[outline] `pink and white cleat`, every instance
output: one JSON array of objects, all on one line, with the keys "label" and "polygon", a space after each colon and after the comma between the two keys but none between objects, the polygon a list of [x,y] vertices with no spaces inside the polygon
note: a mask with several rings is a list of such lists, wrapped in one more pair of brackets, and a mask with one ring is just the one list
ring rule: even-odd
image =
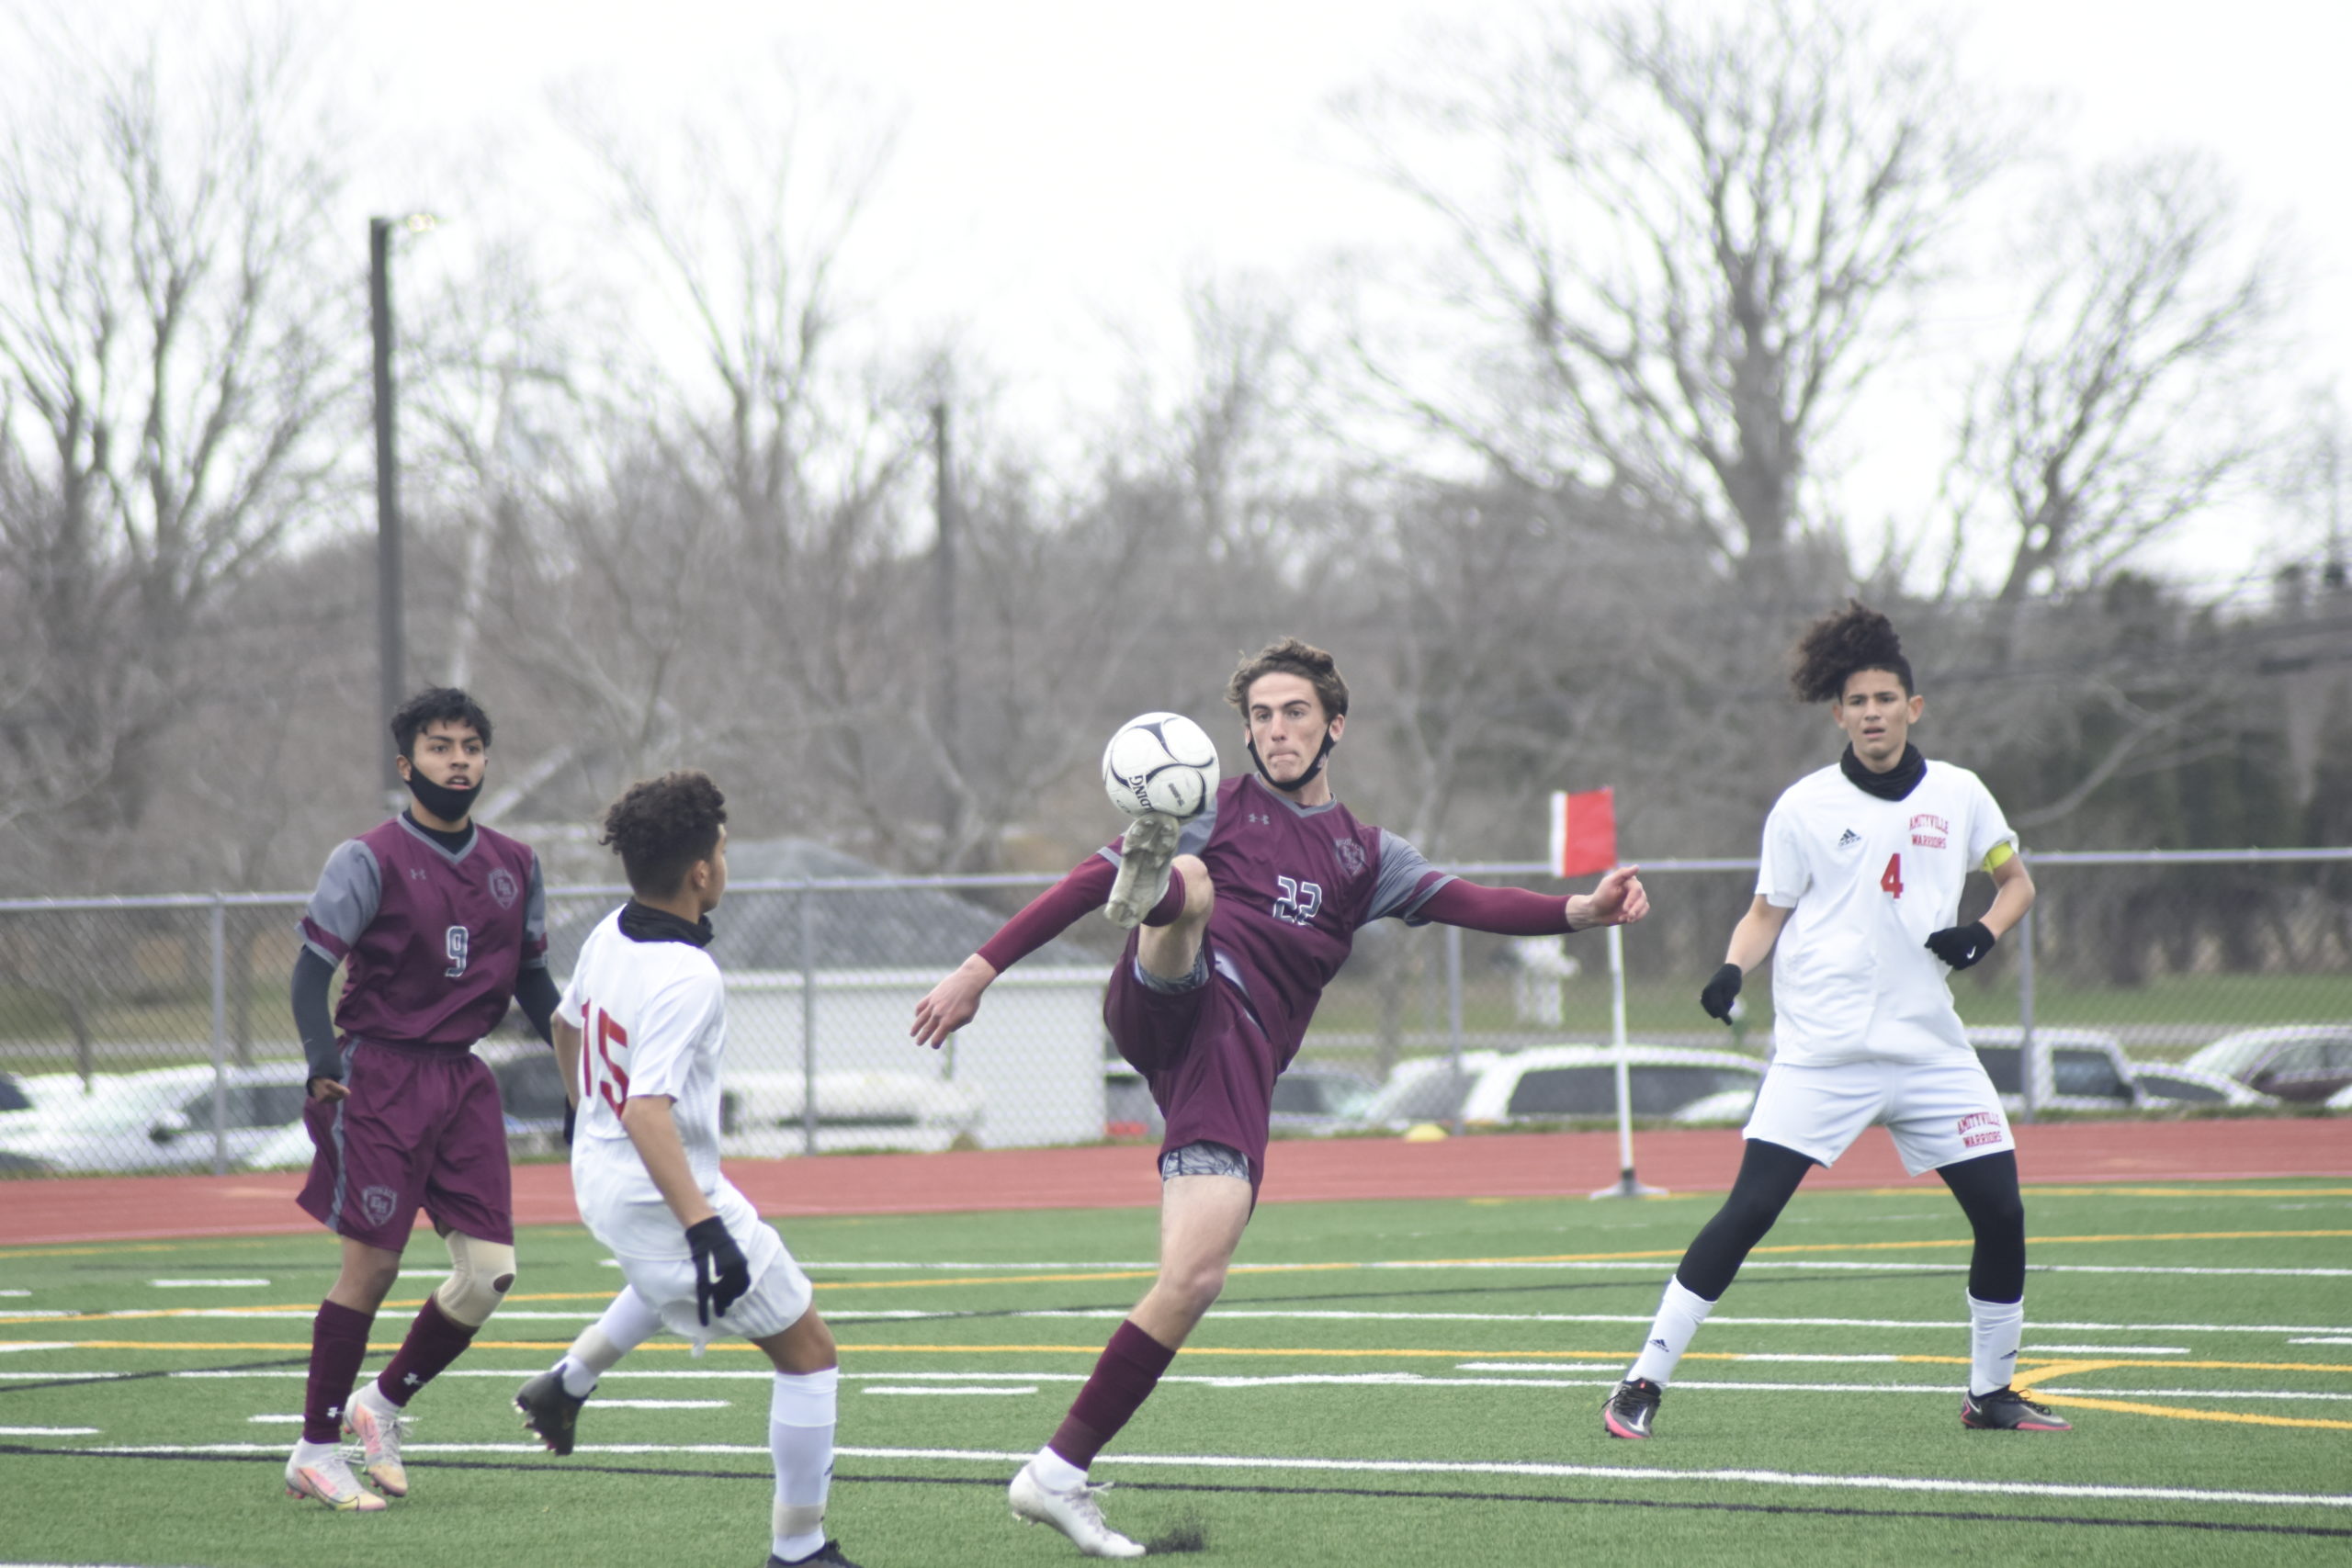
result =
[{"label": "pink and white cleat", "polygon": [[368,1512],[386,1510],[387,1502],[360,1485],[339,1450],[334,1445],[300,1443],[289,1459],[284,1474],[288,1496],[314,1499],[335,1512]]},{"label": "pink and white cleat", "polygon": [[344,1429],[360,1444],[364,1472],[377,1490],[390,1497],[406,1497],[409,1487],[400,1448],[406,1419],[403,1412],[383,1398],[373,1381],[353,1394],[345,1406]]}]

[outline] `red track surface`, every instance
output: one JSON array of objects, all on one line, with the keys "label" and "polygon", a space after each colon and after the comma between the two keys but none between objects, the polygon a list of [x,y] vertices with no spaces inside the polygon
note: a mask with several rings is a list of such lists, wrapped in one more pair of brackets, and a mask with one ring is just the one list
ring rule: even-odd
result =
[{"label": "red track surface", "polygon": [[[1015,1208],[1119,1207],[1155,1204],[1159,1186],[1149,1148],[1125,1146],[928,1155],[888,1155],[730,1163],[729,1175],[770,1216],[932,1213]],[[1487,1135],[1418,1145],[1393,1139],[1284,1141],[1272,1147],[1266,1201],[1578,1195],[1612,1182],[1618,1173],[1613,1134]],[[2021,1128],[2021,1168],[2030,1184],[2352,1175],[2352,1121],[2301,1119],[2171,1122],[2083,1122]],[[294,1206],[299,1173],[219,1177],[66,1179],[0,1184],[0,1246],[301,1233],[317,1227]],[[1645,1182],[1679,1191],[1727,1190],[1740,1156],[1736,1130],[1646,1132],[1636,1142],[1639,1173]],[[518,1224],[576,1224],[567,1166],[527,1165],[514,1170]],[[1884,1135],[1872,1132],[1833,1169],[1814,1174],[1810,1186],[1882,1186],[1908,1180]]]}]

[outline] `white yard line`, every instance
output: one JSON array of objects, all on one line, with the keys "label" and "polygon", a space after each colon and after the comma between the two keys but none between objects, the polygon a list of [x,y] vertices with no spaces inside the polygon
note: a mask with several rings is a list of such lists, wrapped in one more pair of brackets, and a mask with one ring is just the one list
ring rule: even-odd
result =
[{"label": "white yard line", "polygon": [[[1334,1459],[1291,1456],[1111,1453],[1097,1461],[1112,1469],[1170,1469],[1440,1477],[1466,1475],[1650,1483],[1696,1483],[1782,1489],[1856,1490],[1903,1493],[2242,1505],[2274,1507],[2352,1508],[2352,1493],[2321,1494],[2201,1488],[2053,1483],[2021,1480],[1815,1473],[1758,1469],[1682,1469],[1514,1461]],[[846,1447],[835,1450],[837,1457],[1001,1467],[1021,1465],[1033,1456],[1026,1451]],[[661,1454],[769,1458],[766,1444],[579,1444],[576,1454]],[[92,1446],[82,1451],[130,1455],[277,1453],[279,1445],[246,1444]],[[545,1450],[538,1443],[407,1443],[408,1454],[538,1454]]]},{"label": "white yard line", "polygon": [[177,1278],[174,1279],[153,1279],[148,1282],[152,1287],[165,1289],[208,1288],[260,1288],[269,1286],[273,1281],[265,1278]]},{"label": "white yard line", "polygon": [[973,1395],[1008,1396],[1034,1394],[1039,1391],[1037,1385],[989,1385],[982,1386],[876,1386],[865,1388],[860,1393],[869,1395],[907,1395],[937,1396]]}]

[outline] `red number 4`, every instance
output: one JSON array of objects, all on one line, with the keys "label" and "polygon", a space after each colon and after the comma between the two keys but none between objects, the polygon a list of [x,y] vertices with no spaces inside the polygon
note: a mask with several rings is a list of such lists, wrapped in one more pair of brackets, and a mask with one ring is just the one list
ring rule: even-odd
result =
[{"label": "red number 4", "polygon": [[1904,891],[1899,852],[1890,857],[1881,879],[1881,886],[1892,897],[1899,899]]}]

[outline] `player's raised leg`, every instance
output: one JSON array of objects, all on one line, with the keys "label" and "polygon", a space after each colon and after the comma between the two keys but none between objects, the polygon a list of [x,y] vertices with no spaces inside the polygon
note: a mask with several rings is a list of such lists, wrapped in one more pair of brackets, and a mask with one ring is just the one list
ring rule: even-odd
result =
[{"label": "player's raised leg", "polygon": [[1163,1183],[1160,1270],[1150,1291],[1113,1337],[1055,1437],[1017,1474],[1008,1491],[1012,1510],[1019,1520],[1054,1525],[1087,1556],[1124,1558],[1144,1555],[1144,1547],[1107,1526],[1087,1472],[1097,1454],[1147,1400],[1184,1340],[1220,1294],[1232,1255],[1247,1224],[1254,1197],[1244,1156],[1222,1145],[1197,1143],[1162,1156]]},{"label": "player's raised leg", "polygon": [[1815,1161],[1809,1156],[1770,1142],[1749,1138],[1733,1190],[1688,1249],[1668,1283],[1643,1348],[1623,1381],[1603,1404],[1603,1427],[1610,1437],[1637,1440],[1651,1438],[1655,1415],[1682,1354],[1754,1246],[1767,1234]]},{"label": "player's raised leg", "polygon": [[658,1313],[630,1285],[613,1300],[597,1322],[585,1328],[552,1369],[527,1381],[515,1394],[514,1404],[523,1414],[525,1427],[539,1436],[551,1453],[568,1456],[574,1447],[577,1417],[602,1375],[662,1326]]}]

